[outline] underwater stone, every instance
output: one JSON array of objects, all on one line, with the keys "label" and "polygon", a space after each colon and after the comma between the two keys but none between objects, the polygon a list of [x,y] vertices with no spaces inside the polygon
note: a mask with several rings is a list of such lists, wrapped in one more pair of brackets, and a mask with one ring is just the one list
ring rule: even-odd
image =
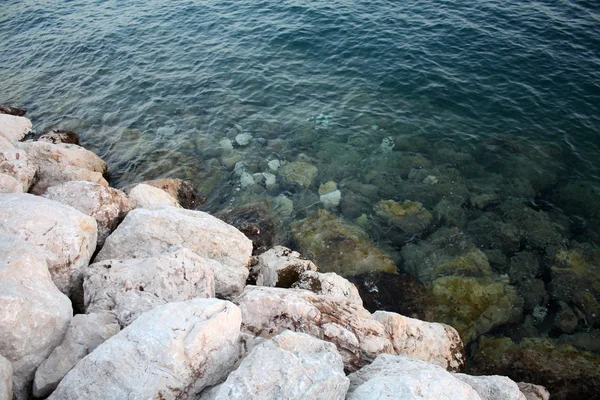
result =
[{"label": "underwater stone", "polygon": [[292,183],[296,183],[302,186],[308,187],[312,186],[315,177],[318,171],[317,167],[306,162],[302,161],[295,161],[285,165],[279,169],[279,174],[288,181]]},{"label": "underwater stone", "polygon": [[320,186],[318,191],[319,195],[324,195],[328,193],[333,192],[337,190],[337,186],[336,182],[330,181],[320,185]]},{"label": "underwater stone", "polygon": [[221,149],[225,152],[230,152],[233,150],[233,146],[230,140],[226,138],[218,142]]},{"label": "underwater stone", "polygon": [[320,200],[325,208],[333,208],[338,206],[340,202],[342,196],[340,190],[335,190],[335,191],[324,194],[320,196]]},{"label": "underwater stone", "polygon": [[448,324],[457,329],[466,345],[491,330],[510,322],[518,322],[521,317],[523,306],[523,301],[514,288],[505,282],[486,278],[478,278],[454,276],[447,276],[436,279],[430,286],[430,296],[428,300],[433,320]]},{"label": "underwater stone", "polygon": [[271,171],[275,172],[280,168],[281,164],[281,163],[279,160],[275,159],[268,162],[268,166]]},{"label": "underwater stone", "polygon": [[431,185],[434,185],[438,183],[438,179],[434,176],[432,175],[428,175],[425,179],[424,177],[423,183]]},{"label": "underwater stone", "polygon": [[462,205],[464,203],[464,199],[460,197],[449,197],[442,200],[435,206],[433,210],[436,217],[442,224],[448,227],[457,227],[461,229],[465,228],[467,223],[466,213]]},{"label": "underwater stone", "polygon": [[365,232],[357,226],[349,224],[325,210],[321,209],[313,213],[303,220],[296,221],[291,224],[292,236],[302,254],[314,261],[320,268],[321,272],[335,272],[343,276],[349,276],[361,273],[378,270],[395,273],[396,269],[395,263],[387,254],[382,251],[370,240]]},{"label": "underwater stone", "polygon": [[242,134],[238,134],[235,138],[235,140],[238,145],[243,147],[248,145],[252,140],[252,135],[251,135],[247,133],[240,133]]},{"label": "underwater stone", "polygon": [[384,138],[383,139],[380,145],[380,149],[383,153],[387,153],[392,152],[392,151],[395,146],[394,138],[390,136]]},{"label": "underwater stone", "polygon": [[240,184],[242,188],[246,188],[255,184],[255,180],[251,174],[247,172],[243,172],[240,177]]},{"label": "underwater stone", "polygon": [[392,200],[381,200],[375,205],[374,210],[377,215],[383,219],[390,225],[399,229],[409,234],[417,233],[424,230],[431,224],[434,216],[418,202],[412,201],[397,202]]},{"label": "underwater stone", "polygon": [[293,201],[283,194],[281,194],[274,198],[275,211],[282,216],[287,217],[292,216],[294,209],[294,205]]}]

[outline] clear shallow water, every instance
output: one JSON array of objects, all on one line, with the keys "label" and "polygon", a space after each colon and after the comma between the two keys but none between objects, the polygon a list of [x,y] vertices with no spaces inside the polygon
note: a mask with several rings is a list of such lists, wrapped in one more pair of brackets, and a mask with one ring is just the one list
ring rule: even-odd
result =
[{"label": "clear shallow water", "polygon": [[[598,246],[600,163],[600,13],[594,1],[481,1],[353,2],[341,1],[310,1],[138,1],[4,2],[0,17],[0,103],[26,107],[38,131],[54,128],[77,130],[84,145],[101,155],[109,164],[113,186],[160,177],[187,178],[210,197],[206,209],[216,213],[232,206],[264,199],[271,208],[278,209],[274,198],[282,193],[295,203],[290,216],[279,215],[282,242],[289,241],[289,221],[301,220],[320,207],[318,185],[331,180],[338,183],[343,201],[331,211],[353,225],[363,213],[370,218],[366,231],[371,239],[392,256],[402,271],[409,271],[404,237],[389,235],[389,226],[374,216],[373,203],[386,199],[419,201],[432,213],[443,199],[458,207],[459,218],[435,216],[433,226],[409,240],[430,243],[429,235],[442,226],[457,226],[492,260],[493,280],[509,274],[515,253],[530,252],[541,266],[534,276],[545,284],[545,295],[538,306],[550,310],[543,323],[531,322],[536,310],[526,305],[520,321],[532,335],[553,337],[593,332],[599,326],[592,316],[581,318],[575,331],[563,332],[551,322],[564,302],[576,310],[596,308],[600,288],[582,288],[594,298],[584,305],[574,294],[582,284],[568,284],[568,295],[556,295],[553,267],[565,265],[556,252]],[[233,173],[234,161],[243,161],[249,174],[268,171],[267,160],[293,161],[302,153],[319,171],[309,189],[283,182],[268,190],[260,185],[240,188],[240,177]],[[246,131],[254,137],[250,145],[225,152],[219,142]],[[547,241],[529,239],[528,232],[541,224],[535,218],[548,222]],[[521,233],[487,240],[503,222]],[[596,271],[600,258],[586,250],[585,273]],[[515,210],[523,206],[538,213],[528,226]],[[473,198],[479,194],[493,194],[497,198],[478,209]],[[390,136],[395,146],[390,154],[382,151],[381,142]],[[514,320],[506,333],[497,325],[488,332],[515,336]],[[441,181],[436,186],[421,183],[430,174]],[[373,193],[356,183],[376,186]],[[425,175],[410,172],[424,167]],[[483,216],[494,223],[485,226]]]}]

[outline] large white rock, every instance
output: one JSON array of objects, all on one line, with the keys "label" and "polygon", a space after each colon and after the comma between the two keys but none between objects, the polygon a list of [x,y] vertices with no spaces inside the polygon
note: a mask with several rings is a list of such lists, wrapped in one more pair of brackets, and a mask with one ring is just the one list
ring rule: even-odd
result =
[{"label": "large white rock", "polygon": [[4,136],[0,135],[0,150],[14,149],[14,145],[6,138]]},{"label": "large white rock", "polygon": [[1,259],[0,266],[0,353],[12,363],[13,373],[13,391],[17,399],[26,399],[36,369],[62,341],[72,317],[72,306],[68,298],[58,290],[52,281],[46,264],[43,258],[17,252],[10,254],[5,253]]},{"label": "large white rock", "polygon": [[457,331],[449,325],[444,324],[427,322],[403,316],[395,313],[383,311],[376,311],[373,315],[375,319],[382,323],[391,339],[396,354],[433,363],[447,370],[458,371],[465,366],[465,355],[462,341]]},{"label": "large white rock", "polygon": [[0,173],[0,194],[5,193],[19,193],[23,192],[23,187],[21,183],[12,176],[4,173]]},{"label": "large white rock", "polygon": [[97,246],[101,247],[108,236],[118,225],[126,215],[132,208],[128,197],[122,191],[87,181],[68,181],[57,186],[53,186],[47,189],[43,196],[47,198],[70,206],[95,219],[98,225],[98,231]]},{"label": "large white rock", "polygon": [[37,167],[29,158],[25,151],[17,149],[4,149],[0,151],[0,173],[9,175],[17,180],[21,185],[21,192],[27,192],[33,182],[37,172]]},{"label": "large white rock", "polygon": [[38,167],[38,173],[36,182],[30,187],[30,192],[39,195],[45,192],[48,187],[55,186],[61,183],[72,180],[85,180],[100,184],[107,187],[109,185],[103,177],[107,170],[107,165],[102,159],[92,152],[87,150],[80,146],[74,144],[52,143],[41,141],[29,141],[18,144],[18,148],[25,150],[28,156]]},{"label": "large white rock", "polygon": [[13,396],[12,386],[13,376],[13,371],[11,362],[0,354],[0,399],[12,400]]},{"label": "large white rock", "polygon": [[456,373],[454,376],[472,387],[478,393],[482,400],[495,400],[499,399],[506,400],[527,400],[524,394],[520,390],[517,384],[508,377],[495,375],[493,376],[473,376],[460,373]]},{"label": "large white rock", "polygon": [[135,208],[147,208],[159,206],[164,206],[181,207],[176,199],[164,190],[142,183],[141,183],[134,186],[129,192],[130,198]]},{"label": "large white rock", "polygon": [[482,400],[477,392],[469,385],[456,378],[452,374],[433,364],[419,360],[415,360],[402,356],[383,354],[376,358],[373,363],[349,375],[350,386],[346,399],[352,400],[390,399],[417,400],[427,399],[432,400]]},{"label": "large white rock", "polygon": [[370,313],[358,304],[343,298],[331,298],[305,290],[247,286],[243,293],[235,301],[241,308],[243,319],[243,331],[258,336],[269,338],[287,329],[303,333],[334,343],[344,360],[345,370],[354,371],[371,361],[379,354],[393,351],[391,343],[382,324],[374,319]]},{"label": "large white rock", "polygon": [[241,314],[238,308],[230,302],[214,299],[196,299],[191,301],[165,304],[143,314],[129,326],[102,344],[80,362],[65,376],[49,399],[57,400],[138,399],[184,399],[191,398],[207,386],[213,385],[224,379],[239,356],[238,340],[240,333]]},{"label": "large white rock", "polygon": [[0,194],[0,234],[4,240],[0,241],[0,257],[6,259],[5,253],[9,252],[18,251],[22,254],[35,253],[44,257],[53,280],[59,290],[68,295],[73,294],[81,285],[81,270],[87,266],[96,247],[97,235],[97,224],[94,219],[69,206],[47,199],[29,194],[22,193]]},{"label": "large white rock", "polygon": [[225,382],[219,386],[218,390],[211,390],[210,396],[201,396],[201,399],[222,400],[244,400],[251,399],[262,400],[295,399],[299,400],[344,399],[350,382],[344,373],[342,360],[334,345],[314,338],[305,334],[286,331],[254,347],[237,369],[230,374]]},{"label": "large white rock", "polygon": [[256,282],[258,286],[276,286],[289,288],[298,280],[301,273],[308,270],[316,271],[317,267],[312,261],[302,258],[299,253],[283,246],[275,246],[275,247],[257,256],[258,264],[252,268],[257,274],[257,280]]},{"label": "large white rock", "polygon": [[214,273],[216,294],[225,298],[233,298],[243,290],[248,273],[248,266],[251,260],[252,242],[242,233],[235,228],[204,212],[188,210],[172,207],[164,207],[155,209],[136,209],[130,212],[119,226],[106,240],[104,246],[97,256],[96,261],[111,259],[144,258],[160,255],[173,247],[185,247],[206,259],[216,260],[219,264],[210,263]]},{"label": "large white rock", "polygon": [[5,114],[0,114],[0,136],[2,136],[13,144],[24,138],[32,129],[32,124],[30,120],[24,117],[16,116]]},{"label": "large white rock", "polygon": [[119,260],[105,260],[91,265],[84,271],[84,302],[87,312],[110,311],[116,314],[120,324],[124,327],[132,322],[142,313],[164,303],[190,300],[196,298],[207,298],[214,297],[214,275],[210,265],[211,260],[206,260],[190,250],[185,248],[180,248],[156,257]]},{"label": "large white rock", "polygon": [[72,320],[61,345],[55,348],[48,358],[36,370],[33,388],[34,397],[46,397],[51,393],[66,374],[82,359],[102,343],[119,332],[120,327],[114,314],[106,312],[102,313],[80,314],[74,316]]},{"label": "large white rock", "polygon": [[358,291],[355,285],[346,279],[335,273],[321,273],[309,270],[300,274],[298,281],[291,287],[295,288],[309,290],[317,294],[323,295],[331,298],[335,297],[342,298],[352,301],[362,306],[362,300]]}]

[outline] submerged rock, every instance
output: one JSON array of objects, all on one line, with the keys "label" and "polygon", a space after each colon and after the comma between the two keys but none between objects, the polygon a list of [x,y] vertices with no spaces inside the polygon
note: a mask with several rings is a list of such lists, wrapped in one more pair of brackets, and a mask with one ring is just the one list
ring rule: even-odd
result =
[{"label": "submerged rock", "polygon": [[[181,179],[169,178],[152,180],[141,182],[144,184],[163,190],[176,200],[183,208],[190,209],[194,209],[206,201],[206,197],[195,189],[191,184]],[[135,186],[133,185],[123,189],[127,193]]]},{"label": "submerged rock", "polygon": [[68,131],[55,129],[41,135],[37,140],[40,141],[44,141],[52,143],[59,143],[72,144],[79,145],[79,139],[76,133],[72,131]]},{"label": "submerged rock", "polygon": [[238,368],[230,374],[224,383],[211,390],[212,395],[199,397],[200,399],[221,400],[237,399],[241,400],[254,399],[291,399],[303,400],[308,399],[323,399],[340,400],[344,399],[350,382],[344,373],[342,360],[334,345],[301,333],[285,331],[284,332],[254,347],[248,356],[243,360]]},{"label": "submerged rock", "polygon": [[29,398],[29,392],[36,369],[62,341],[73,315],[71,303],[67,297],[57,289],[51,279],[46,262],[40,257],[35,257],[18,251],[13,253],[4,253],[0,265],[0,326],[0,353],[11,362],[13,373],[13,391],[16,400],[24,400]]},{"label": "submerged rock", "polygon": [[592,398],[600,392],[600,357],[591,353],[578,351],[571,346],[558,344],[553,340],[541,338],[528,338],[516,343],[507,338],[497,338],[484,336],[479,339],[479,343],[473,353],[472,361],[469,365],[469,373],[482,374],[503,374],[516,381],[534,382],[546,386],[552,395],[551,399],[559,400]]},{"label": "submerged rock", "polygon": [[105,341],[119,332],[120,327],[115,316],[110,313],[95,313],[91,314],[78,314],[73,317],[61,345],[55,348],[51,354],[36,370],[33,391],[34,397],[46,397],[53,391],[65,375],[82,359]]},{"label": "submerged rock", "polygon": [[15,107],[8,106],[0,104],[0,114],[6,114],[16,116],[22,116],[26,114],[28,110]]},{"label": "submerged rock", "polygon": [[446,323],[455,328],[460,334],[463,342],[467,344],[489,331],[502,325],[520,320],[523,309],[523,300],[513,287],[502,281],[495,281],[489,278],[481,278],[450,276],[435,279],[430,285],[429,310],[431,315],[428,319]]},{"label": "submerged rock", "polygon": [[396,272],[396,267],[394,261],[371,241],[363,230],[356,226],[348,224],[325,210],[317,210],[305,219],[296,221],[291,224],[292,235],[299,250],[318,265],[323,272],[335,272],[343,276],[349,276],[371,271],[379,270],[392,273]]},{"label": "submerged rock", "polygon": [[318,171],[317,167],[304,161],[295,161],[290,163],[286,164],[279,168],[278,172],[280,176],[281,176],[289,182],[298,184],[305,187],[309,187],[313,185],[315,177]]},{"label": "submerged rock", "polygon": [[148,208],[164,206],[181,207],[175,198],[163,190],[143,183],[140,183],[131,188],[128,193],[132,204],[135,208]]},{"label": "submerged rock", "polygon": [[349,375],[350,381],[350,386],[346,399],[351,400],[365,400],[377,398],[390,398],[411,400],[424,399],[473,400],[481,400],[481,398],[471,386],[458,379],[451,373],[436,365],[424,361],[411,359],[403,356],[383,354],[377,357],[373,363]]},{"label": "submerged rock", "polygon": [[402,231],[410,235],[418,233],[426,229],[433,222],[433,217],[431,213],[423,207],[422,203],[407,200],[401,203],[391,200],[381,200],[375,205],[374,209],[375,213],[389,225]]},{"label": "submerged rock", "polygon": [[55,400],[70,399],[162,399],[191,398],[208,386],[216,384],[226,376],[239,356],[238,343],[241,319],[239,308],[229,302],[215,299],[197,299],[185,302],[165,304],[141,315],[135,322],[105,342],[77,364],[64,378],[49,399]]}]

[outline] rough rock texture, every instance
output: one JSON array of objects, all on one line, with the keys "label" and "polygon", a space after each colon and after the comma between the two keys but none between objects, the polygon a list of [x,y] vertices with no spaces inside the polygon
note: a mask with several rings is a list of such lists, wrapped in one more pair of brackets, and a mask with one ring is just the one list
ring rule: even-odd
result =
[{"label": "rough rock texture", "polygon": [[166,178],[164,179],[160,179],[145,181],[142,183],[161,189],[166,192],[178,201],[178,202],[183,208],[190,209],[194,209],[206,201],[206,197],[195,190],[193,186],[189,183],[180,179]]},{"label": "rough rock texture", "polygon": [[94,219],[70,207],[48,199],[24,193],[16,193],[0,195],[0,235],[4,238],[0,243],[0,257],[6,252],[19,250],[23,253],[36,253],[44,257],[53,280],[59,290],[68,295],[73,294],[80,284],[81,270],[87,266],[96,247],[97,235],[97,224]]},{"label": "rough rock texture", "polygon": [[38,178],[30,189],[31,193],[38,194],[44,193],[47,188],[71,180],[84,180],[98,183],[104,186],[109,186],[103,176],[107,171],[107,165],[102,159],[92,152],[73,144],[55,144],[48,142],[40,141],[30,142],[19,143],[18,147],[26,151],[29,158],[39,167]]},{"label": "rough rock texture", "polygon": [[146,208],[158,206],[164,206],[181,207],[175,198],[163,190],[143,183],[141,183],[133,187],[129,192],[129,196],[132,203],[136,208]]},{"label": "rough rock texture", "polygon": [[15,107],[8,106],[0,104],[0,113],[3,114],[7,114],[17,116],[22,116],[26,114],[28,110]]},{"label": "rough rock texture", "polygon": [[21,183],[13,177],[4,173],[0,173],[0,194],[5,193],[19,193],[23,192],[23,187]]},{"label": "rough rock texture", "polygon": [[456,373],[454,376],[472,387],[478,393],[482,400],[495,400],[499,399],[506,400],[527,400],[524,394],[520,390],[517,384],[509,378],[507,377],[495,375],[489,376],[472,376],[460,373]]},{"label": "rough rock texture", "polygon": [[98,235],[97,242],[98,248],[102,246],[106,238],[118,225],[131,209],[130,202],[126,194],[118,190],[87,181],[70,181],[59,185],[48,188],[44,195],[47,198],[70,206],[95,219],[98,225]]},{"label": "rough rock texture", "polygon": [[202,396],[201,399],[227,400],[232,399],[244,400],[249,399],[270,399],[274,400],[283,399],[340,399],[344,399],[350,382],[344,373],[342,360],[334,345],[314,338],[305,334],[286,331],[254,347],[250,353],[235,371],[231,373],[225,382],[210,396]]},{"label": "rough rock texture", "polygon": [[40,141],[44,141],[52,143],[59,143],[72,144],[79,145],[79,139],[76,133],[72,131],[59,130],[55,129],[45,133],[40,136],[37,140]]},{"label": "rough rock texture", "polygon": [[73,314],[71,303],[67,297],[58,290],[52,281],[44,258],[21,254],[18,250],[13,253],[3,253],[0,263],[0,321],[0,353],[11,362],[14,374],[13,389],[16,399],[28,399],[28,391],[36,369],[62,341]]},{"label": "rough rock texture", "polygon": [[104,246],[95,259],[95,262],[110,259],[145,258],[159,255],[174,247],[186,247],[206,259],[214,260],[221,264],[211,263],[215,278],[215,294],[227,298],[234,297],[243,290],[248,273],[248,266],[251,260],[252,242],[236,229],[203,212],[170,207],[157,209],[137,209],[130,212],[116,230],[107,239]]},{"label": "rough rock texture", "polygon": [[291,250],[283,246],[277,246],[257,256],[258,264],[253,267],[253,271],[257,273],[256,285],[261,286],[273,286],[289,288],[298,280],[301,273],[309,270],[316,271],[317,267],[312,261],[303,259],[299,253]]},{"label": "rough rock texture", "polygon": [[11,362],[7,359],[0,355],[0,399],[5,399],[9,400],[13,398],[12,382],[13,380],[13,370]]},{"label": "rough rock texture", "polygon": [[31,121],[24,117],[16,116],[5,114],[0,114],[0,136],[2,136],[12,143],[14,144],[22,139],[31,131],[32,125]]},{"label": "rough rock texture", "polygon": [[33,182],[37,172],[37,166],[34,164],[23,150],[15,149],[0,149],[0,173],[1,173],[11,176],[19,182],[21,186],[21,192],[27,192]]},{"label": "rough rock texture", "polygon": [[288,181],[292,183],[296,183],[300,185],[305,187],[309,187],[313,185],[315,177],[318,171],[317,167],[303,161],[295,161],[282,166],[278,171],[281,176]]},{"label": "rough rock texture", "polygon": [[378,270],[394,273],[397,271],[394,261],[371,241],[366,233],[357,226],[351,225],[325,210],[319,210],[302,220],[291,223],[292,236],[302,254],[314,261],[322,272],[335,272],[343,276],[351,276],[356,274]]},{"label": "rough rock texture", "polygon": [[550,400],[550,394],[547,389],[542,386],[524,382],[518,382],[517,384],[520,390],[524,395],[527,400]]},{"label": "rough rock texture", "polygon": [[119,260],[105,260],[91,265],[84,271],[84,303],[87,312],[108,311],[115,313],[120,324],[124,326],[131,324],[140,314],[157,306],[170,302],[184,301],[196,298],[207,298],[214,297],[214,275],[210,265],[211,261],[204,259],[187,248],[179,248],[156,257]]},{"label": "rough rock texture", "polygon": [[465,364],[465,355],[462,342],[457,331],[449,325],[425,322],[420,320],[407,317],[394,313],[383,311],[378,311],[373,314],[374,318],[383,324],[392,342],[396,354],[419,360],[430,362],[448,370],[455,371],[461,370]]},{"label": "rough rock texture", "polygon": [[433,220],[433,216],[421,203],[412,201],[397,202],[392,200],[380,200],[374,207],[375,214],[383,219],[387,224],[408,234],[415,234],[422,231],[428,227]]},{"label": "rough rock texture", "polygon": [[105,341],[119,332],[120,327],[115,316],[111,313],[93,313],[91,314],[79,314],[74,316],[61,345],[55,348],[50,355],[38,368],[35,374],[33,393],[35,397],[45,397],[51,394],[63,377],[82,359]]},{"label": "rough rock texture", "polygon": [[207,386],[214,385],[225,377],[239,356],[238,340],[240,333],[241,314],[238,308],[230,302],[214,299],[197,299],[192,301],[165,304],[141,315],[135,322],[102,344],[75,366],[64,378],[49,399],[59,400],[108,399],[184,399],[191,398]]},{"label": "rough rock texture", "polygon": [[293,288],[309,290],[317,294],[326,296],[332,298],[344,298],[350,301],[352,301],[362,306],[362,300],[358,291],[358,290],[354,284],[342,277],[334,273],[320,273],[315,271],[307,270],[300,274],[298,281],[292,285]]},{"label": "rough rock texture", "polygon": [[390,399],[408,399],[480,400],[481,398],[471,386],[461,381],[440,367],[420,360],[415,360],[402,356],[384,354],[377,357],[373,363],[349,375],[350,381],[350,386],[346,399],[351,400]]},{"label": "rough rock texture", "polygon": [[346,370],[353,371],[368,363],[379,354],[393,351],[391,343],[382,324],[374,319],[369,312],[354,302],[340,298],[330,298],[303,290],[248,286],[240,296],[235,300],[242,310],[243,322],[243,331],[259,336],[269,338],[287,329],[304,333],[334,343],[342,356]]}]

